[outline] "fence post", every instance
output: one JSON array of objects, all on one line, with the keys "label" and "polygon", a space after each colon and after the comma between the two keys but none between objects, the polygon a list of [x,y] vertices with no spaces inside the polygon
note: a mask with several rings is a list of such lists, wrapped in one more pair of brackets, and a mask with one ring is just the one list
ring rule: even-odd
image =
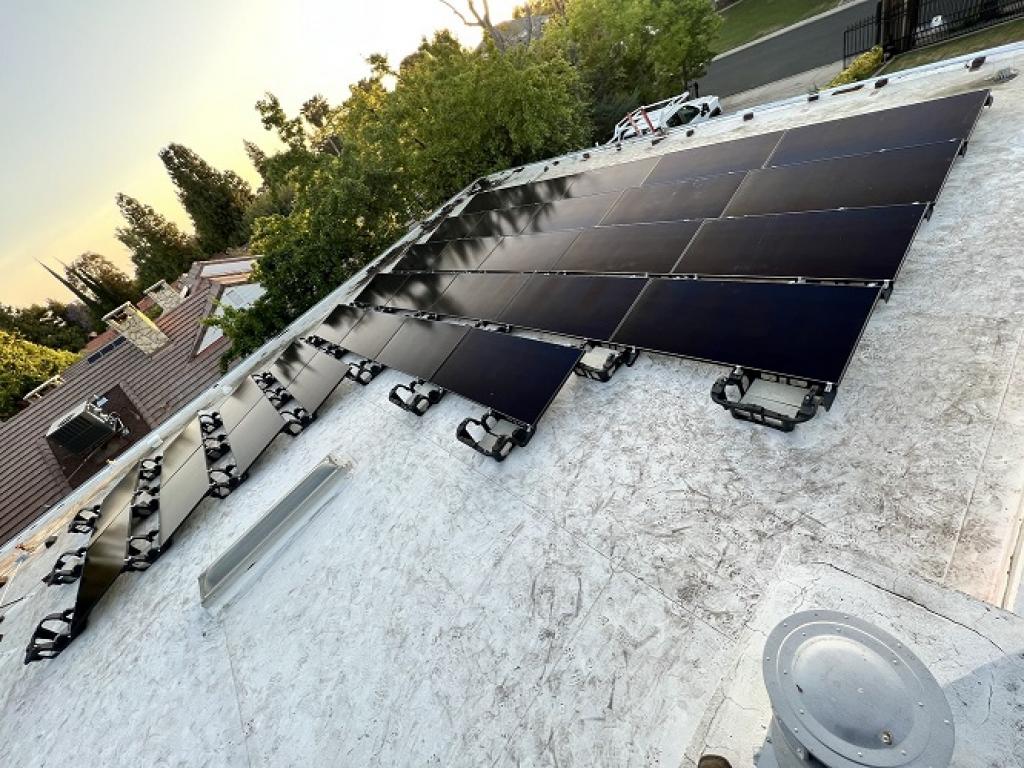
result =
[{"label": "fence post", "polygon": [[882,0],[878,0],[876,4],[875,17],[875,46],[881,45],[882,41],[882,27],[883,5]]}]

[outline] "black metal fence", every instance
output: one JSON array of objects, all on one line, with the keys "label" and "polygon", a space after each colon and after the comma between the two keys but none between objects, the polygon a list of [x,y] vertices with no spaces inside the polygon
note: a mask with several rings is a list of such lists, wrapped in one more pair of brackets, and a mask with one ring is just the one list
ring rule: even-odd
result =
[{"label": "black metal fence", "polygon": [[957,37],[1015,18],[1024,18],[1024,0],[922,0],[918,3],[909,3],[894,12],[882,13],[880,2],[874,14],[848,27],[844,33],[844,67],[850,59],[878,45],[890,56]]}]

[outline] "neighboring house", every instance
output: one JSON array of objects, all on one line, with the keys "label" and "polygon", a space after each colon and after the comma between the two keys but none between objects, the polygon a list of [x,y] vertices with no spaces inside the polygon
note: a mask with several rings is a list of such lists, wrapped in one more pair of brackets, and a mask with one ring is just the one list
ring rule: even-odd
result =
[{"label": "neighboring house", "polygon": [[[142,437],[220,377],[220,357],[228,345],[219,330],[202,325],[202,320],[215,312],[219,301],[242,307],[262,293],[260,286],[249,283],[252,257],[197,262],[189,273],[171,286],[158,282],[137,305],[126,304],[110,316],[111,327],[89,342],[78,362],[27,396],[28,406],[0,426],[0,542],[4,542],[36,520],[51,505],[104,467],[106,463]],[[56,420],[97,397],[105,413],[117,416],[129,432],[78,453],[46,435]],[[146,314],[157,305],[161,310],[154,322]]]}]

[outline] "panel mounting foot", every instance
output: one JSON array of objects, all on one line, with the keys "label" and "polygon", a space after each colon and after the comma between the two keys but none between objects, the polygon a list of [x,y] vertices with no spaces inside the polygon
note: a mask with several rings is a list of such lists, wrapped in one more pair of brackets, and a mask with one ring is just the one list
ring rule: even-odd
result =
[{"label": "panel mounting foot", "polygon": [[463,420],[457,429],[456,436],[459,441],[480,453],[499,462],[503,461],[515,447],[525,447],[530,441],[535,433],[535,427],[522,425],[518,422],[510,420],[493,411],[489,411],[479,419],[468,418]]},{"label": "panel mounting foot", "polygon": [[712,400],[730,412],[734,418],[771,427],[786,432],[792,431],[796,425],[808,421],[817,414],[819,407],[830,408],[836,393],[835,386],[736,368],[727,376],[719,378],[714,384],[711,391]]},{"label": "panel mounting foot", "polygon": [[54,658],[62,652],[71,641],[74,616],[74,608],[46,615],[36,627],[26,649],[24,664],[39,660]]},{"label": "panel mounting foot", "polygon": [[350,364],[346,376],[357,383],[364,386],[368,384],[385,369],[385,366],[371,360],[362,360]]},{"label": "panel mounting foot", "polygon": [[68,528],[68,533],[85,534],[91,534],[95,528],[97,522],[100,516],[100,505],[81,508],[69,523]]},{"label": "panel mounting foot", "polygon": [[407,384],[399,384],[392,388],[389,394],[389,401],[394,404],[418,417],[422,415],[434,405],[441,401],[447,391],[421,379],[417,379]]},{"label": "panel mounting foot", "polygon": [[85,546],[66,551],[59,555],[50,572],[41,580],[49,586],[74,583],[81,575],[87,549]]},{"label": "panel mounting foot", "polygon": [[595,345],[590,347],[574,368],[573,371],[576,375],[600,382],[608,382],[619,368],[624,365],[630,368],[636,361],[640,352],[633,348],[620,350]]},{"label": "panel mounting foot", "polygon": [[339,360],[347,354],[347,350],[334,343],[328,341],[317,335],[311,335],[305,338],[305,341],[320,350]]},{"label": "panel mounting foot", "polygon": [[225,498],[238,487],[245,478],[245,475],[238,475],[236,465],[232,464],[228,464],[221,468],[213,469],[208,471],[209,481],[209,487],[208,494],[213,497],[221,499]]},{"label": "panel mounting foot", "polygon": [[124,566],[124,571],[145,571],[158,557],[162,551],[157,542],[160,529],[156,528],[144,534],[128,538],[127,555]]},{"label": "panel mounting foot", "polygon": [[279,413],[285,421],[284,432],[293,437],[297,436],[316,418],[303,407],[297,407],[290,410]]}]

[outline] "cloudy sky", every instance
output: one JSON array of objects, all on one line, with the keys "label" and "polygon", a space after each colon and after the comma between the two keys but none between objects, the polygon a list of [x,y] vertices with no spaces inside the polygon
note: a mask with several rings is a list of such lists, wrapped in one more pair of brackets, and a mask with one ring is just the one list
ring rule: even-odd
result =
[{"label": "cloudy sky", "polygon": [[[366,74],[365,56],[380,50],[397,62],[435,29],[452,27],[469,46],[479,41],[479,31],[466,29],[438,0],[292,0],[179,0],[164,2],[129,0],[7,0],[0,9],[0,136],[0,302],[19,305],[67,296],[32,259],[55,265],[87,250],[102,252],[124,267],[130,266],[126,252],[113,237],[120,220],[113,197],[120,191],[135,196],[183,226],[188,223],[156,153],[172,140],[189,146],[218,168],[231,168],[253,183],[258,182],[241,146],[244,137],[272,150],[276,143],[261,127],[252,105],[266,90],[277,94],[290,114],[316,92],[336,103],[345,97],[348,85]],[[517,0],[490,0],[494,19],[508,18]]]}]

